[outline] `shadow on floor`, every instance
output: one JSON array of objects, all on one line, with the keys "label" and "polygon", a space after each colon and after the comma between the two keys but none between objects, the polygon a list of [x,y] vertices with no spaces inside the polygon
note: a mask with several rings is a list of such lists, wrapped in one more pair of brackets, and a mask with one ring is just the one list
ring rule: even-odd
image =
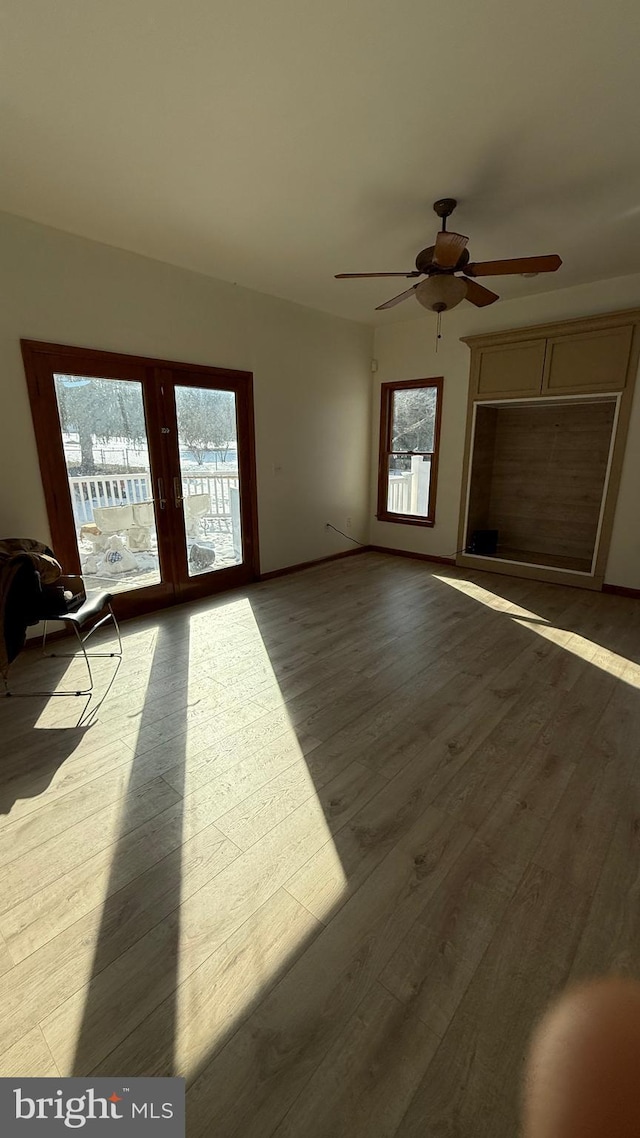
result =
[{"label": "shadow on floor", "polygon": [[[160,771],[150,768],[144,743],[135,748],[106,887],[89,988],[83,1007],[70,1074],[84,1075],[92,1072],[101,1056],[110,1049],[109,1029],[113,1032],[111,1041],[114,1045],[126,1030],[127,1014],[134,1025],[146,998],[150,1011],[162,995],[168,996],[166,1028],[168,1040],[175,1037],[175,1002],[177,990],[183,845],[183,818],[186,734],[178,732],[171,740],[171,762]],[[148,680],[147,695],[139,724],[138,739],[145,740],[145,729],[157,722],[157,711],[150,706],[155,687],[154,674],[164,666],[163,648],[171,652],[171,639],[160,623]],[[135,1005],[120,1004],[108,965],[118,959],[135,994]],[[181,693],[185,719],[188,702],[189,669],[175,669],[172,698]],[[136,957],[136,940],[155,925],[158,934],[149,947],[149,959]],[[189,655],[189,627],[186,621],[180,648]],[[162,962],[162,981],[152,966],[159,957]]]},{"label": "shadow on floor", "polygon": [[[75,681],[82,687],[87,682],[84,661],[58,658],[43,658],[37,647],[29,647],[11,667],[10,678],[12,695],[0,698],[0,731],[3,741],[3,756],[0,760],[0,814],[9,814],[15,802],[23,798],[36,798],[45,792],[58,772],[81,744],[113,687],[121,661],[117,659],[112,660],[96,680],[93,693],[87,696],[53,696],[28,694],[43,689],[72,688]],[[24,735],[31,727],[34,731],[26,745]],[[59,641],[59,650],[64,650],[65,642]]]}]

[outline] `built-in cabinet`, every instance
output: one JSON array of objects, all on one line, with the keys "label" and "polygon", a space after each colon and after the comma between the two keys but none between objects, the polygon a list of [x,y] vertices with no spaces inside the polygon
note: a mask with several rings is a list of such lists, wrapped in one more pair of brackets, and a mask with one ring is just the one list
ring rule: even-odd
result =
[{"label": "built-in cabinet", "polygon": [[621,391],[626,385],[634,326],[628,324],[620,327],[551,337],[546,341],[544,366],[541,389],[543,393],[594,392]]},{"label": "built-in cabinet", "polygon": [[640,350],[640,311],[635,310],[576,321],[465,338],[471,350],[469,402],[459,537],[458,563],[598,589],[602,586]]},{"label": "built-in cabinet", "polygon": [[473,361],[472,383],[479,398],[494,398],[538,395],[541,391],[545,352],[545,340],[532,340],[513,345],[507,344],[500,344],[479,350]]},{"label": "built-in cabinet", "polygon": [[[634,329],[633,322],[617,327],[567,333],[547,337],[494,343],[472,347],[471,388],[475,397],[485,399],[549,394],[618,391],[625,387]],[[466,339],[471,346],[481,337]]]}]

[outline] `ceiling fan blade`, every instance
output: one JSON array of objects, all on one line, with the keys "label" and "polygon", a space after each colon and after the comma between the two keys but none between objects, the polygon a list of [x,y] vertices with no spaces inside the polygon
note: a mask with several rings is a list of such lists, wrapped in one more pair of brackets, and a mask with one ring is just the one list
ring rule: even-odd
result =
[{"label": "ceiling fan blade", "polygon": [[465,278],[465,282],[467,289],[466,299],[476,306],[483,307],[491,304],[498,300],[499,296],[480,284],[473,280]]},{"label": "ceiling fan blade", "polygon": [[374,272],[364,273],[341,273],[335,275],[335,279],[348,279],[374,277],[403,277],[408,278],[422,275],[419,271],[415,270],[407,272],[384,272],[378,273]]},{"label": "ceiling fan blade", "polygon": [[437,234],[434,251],[433,260],[434,264],[442,268],[453,268],[457,263],[465,249],[469,240],[466,236],[452,232],[444,231]]},{"label": "ceiling fan blade", "polygon": [[401,302],[413,294],[417,286],[415,285],[397,295],[386,302],[376,307],[376,310],[384,310],[392,307]]},{"label": "ceiling fan blade", "polygon": [[519,258],[473,263],[465,265],[464,274],[472,277],[482,276],[554,272],[562,265],[562,259],[557,255],[548,255],[547,256]]}]

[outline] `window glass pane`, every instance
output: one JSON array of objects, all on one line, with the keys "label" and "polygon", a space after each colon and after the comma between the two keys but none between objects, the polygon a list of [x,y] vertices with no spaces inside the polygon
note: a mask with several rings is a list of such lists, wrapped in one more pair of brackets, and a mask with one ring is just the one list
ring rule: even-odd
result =
[{"label": "window glass pane", "polygon": [[62,431],[62,438],[82,572],[87,588],[106,588],[111,592],[123,592],[160,583],[160,577],[157,536],[142,387],[138,381],[55,374],[54,381]]},{"label": "window glass pane", "polygon": [[393,394],[391,450],[396,451],[433,451],[434,443],[437,391],[435,387],[396,390]]},{"label": "window glass pane", "polygon": [[234,392],[180,385],[175,388],[185,532],[188,554],[188,570],[191,577],[241,564],[243,559],[241,528],[236,409],[236,398]]},{"label": "window glass pane", "polygon": [[393,454],[389,456],[387,509],[391,512],[423,517],[428,517],[429,505],[429,494],[431,471],[431,457],[419,455],[401,455]]}]

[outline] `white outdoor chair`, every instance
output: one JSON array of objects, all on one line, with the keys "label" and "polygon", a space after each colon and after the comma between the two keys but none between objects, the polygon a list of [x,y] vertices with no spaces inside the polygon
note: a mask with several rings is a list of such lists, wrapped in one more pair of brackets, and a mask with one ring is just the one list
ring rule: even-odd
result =
[{"label": "white outdoor chair", "polygon": [[130,531],[133,526],[133,508],[131,504],[108,507],[94,507],[93,513],[94,517],[94,522],[100,532],[95,536],[88,535],[97,554],[106,552],[109,547],[109,542],[112,537],[118,535],[126,535],[128,541]]},{"label": "white outdoor chair", "polygon": [[133,517],[134,524],[143,527],[153,527],[155,521],[154,510],[154,504],[152,500],[147,501],[132,503]]},{"label": "white outdoor chair", "polygon": [[93,513],[95,522],[102,534],[107,537],[126,532],[130,529],[134,522],[133,507],[129,504],[120,506],[106,507],[94,507]]},{"label": "white outdoor chair", "polygon": [[187,535],[194,538],[198,536],[201,520],[211,512],[211,501],[210,494],[194,494],[184,498],[185,518],[185,526]]},{"label": "white outdoor chair", "polygon": [[129,548],[134,552],[143,552],[151,550],[151,532],[155,524],[154,505],[152,501],[132,503],[133,517],[133,523],[128,533],[129,541]]}]

